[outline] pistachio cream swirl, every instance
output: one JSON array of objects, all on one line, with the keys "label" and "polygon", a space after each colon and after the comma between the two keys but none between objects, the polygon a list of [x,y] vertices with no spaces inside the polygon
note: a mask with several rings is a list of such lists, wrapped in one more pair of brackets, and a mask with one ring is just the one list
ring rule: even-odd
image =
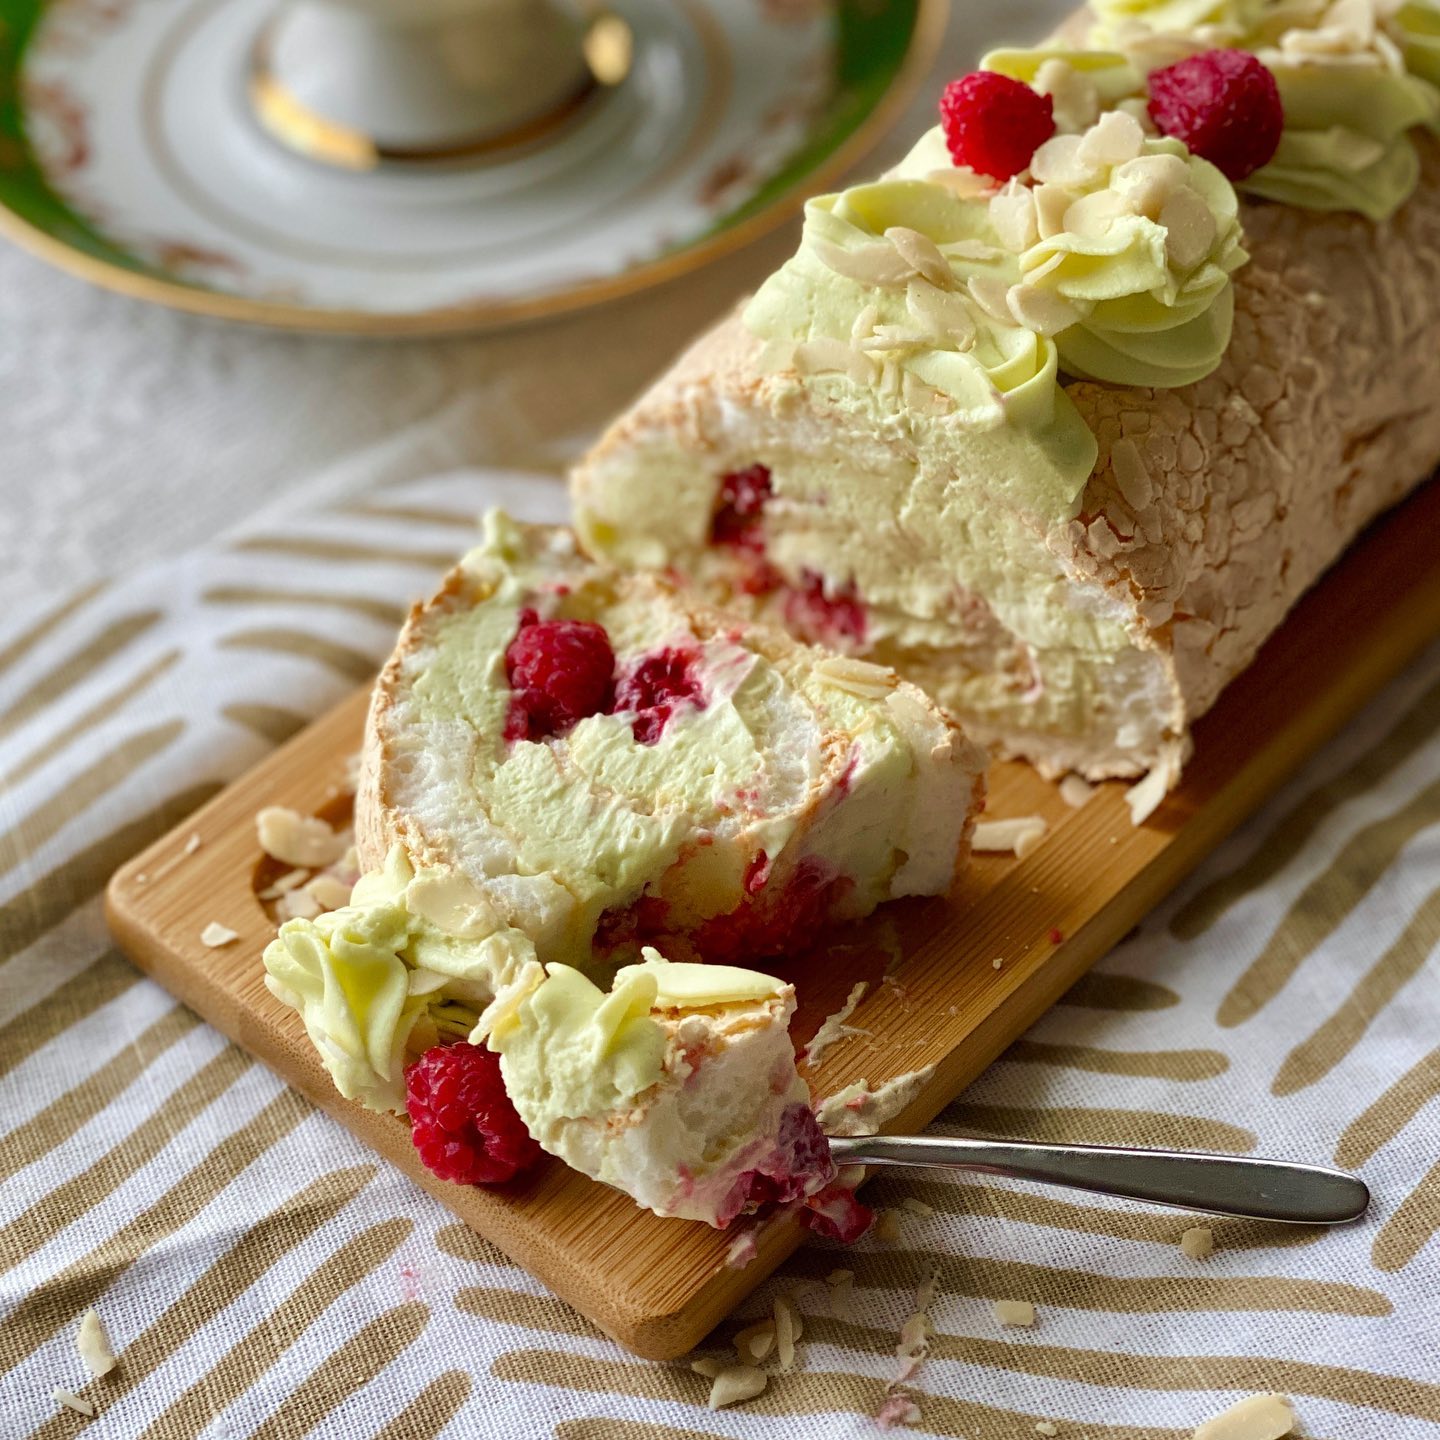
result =
[{"label": "pistachio cream swirl", "polygon": [[[1409,198],[1418,182],[1419,162],[1411,131],[1440,122],[1440,5],[1426,0],[1222,0],[1095,0],[1096,21],[1088,42],[1124,56],[1141,75],[1219,44],[1251,50],[1275,76],[1284,112],[1284,131],[1274,158],[1239,184],[1245,192],[1303,208],[1325,211],[1351,210],[1377,222],[1387,219]],[[999,52],[992,67],[1014,75],[1028,54],[1087,73],[1093,65],[1085,52],[1049,52]],[[1126,105],[1131,96],[1110,101]]]}]

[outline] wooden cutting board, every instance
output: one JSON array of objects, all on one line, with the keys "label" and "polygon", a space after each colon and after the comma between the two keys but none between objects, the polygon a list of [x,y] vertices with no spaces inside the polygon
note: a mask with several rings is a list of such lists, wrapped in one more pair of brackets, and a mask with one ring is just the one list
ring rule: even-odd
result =
[{"label": "wooden cutting board", "polygon": [[[1431,484],[1369,532],[1302,603],[1197,729],[1196,753],[1180,787],[1142,828],[1132,827],[1120,784],[1104,785],[1078,810],[1023,764],[1002,764],[992,770],[989,816],[1044,815],[1051,828],[1028,858],[977,857],[948,901],[905,902],[842,938],[846,943],[787,970],[801,996],[796,1041],[804,1041],[861,978],[870,985],[851,1022],[862,1031],[829,1047],[808,1077],[818,1097],[863,1078],[873,1085],[929,1065],[935,1068],[912,1102],[887,1129],[912,1131],[932,1118],[1440,630],[1440,483]],[[293,1013],[264,990],[260,955],[274,928],[257,895],[280,869],[257,848],[253,815],[269,803],[343,820],[345,760],[359,749],[366,697],[357,693],[116,874],[108,891],[108,913],[116,938],[138,966],[337,1119],[625,1346],[654,1360],[688,1351],[797,1245],[800,1229],[786,1216],[757,1226],[755,1257],[740,1269],[726,1261],[736,1234],[656,1217],[555,1161],[503,1191],[459,1187],[434,1180],[416,1160],[403,1119],[371,1113],[339,1098]],[[237,943],[210,950],[198,938],[210,920],[239,931]]]}]

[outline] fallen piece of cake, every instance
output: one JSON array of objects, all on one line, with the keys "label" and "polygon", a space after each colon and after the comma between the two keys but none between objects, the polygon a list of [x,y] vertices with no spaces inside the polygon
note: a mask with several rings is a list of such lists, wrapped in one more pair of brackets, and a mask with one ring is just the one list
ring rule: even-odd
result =
[{"label": "fallen piece of cake", "polygon": [[861,916],[895,895],[944,893],[964,859],[983,791],[983,757],[936,704],[885,669],[801,645],[780,632],[719,614],[662,576],[626,576],[580,557],[571,535],[490,515],[484,541],[411,616],[375,691],[354,814],[363,873],[347,907],[285,922],[264,955],[269,989],[298,1011],[340,1092],[375,1109],[408,1110],[421,1159],[438,1175],[474,1184],[508,1180],[535,1159],[535,1143],[659,1212],[723,1224],[764,1204],[800,1201],[826,1187],[833,1173],[787,1033],[794,991],[780,979],[721,963],[736,956],[782,960],[832,922]]},{"label": "fallen piece of cake", "polygon": [[899,670],[953,710],[973,736],[1052,775],[1157,776],[1161,793],[1180,771],[1191,725],[1361,528],[1430,474],[1440,451],[1440,299],[1433,264],[1440,247],[1440,68],[1425,6],[1259,0],[1182,8],[1152,0],[1096,0],[1097,23],[1036,50],[997,52],[947,91],[939,126],[887,177],[809,202],[801,248],[743,309],[700,340],[603,437],[572,477],[577,532],[591,552],[633,567],[670,567],[697,578],[705,593]]}]

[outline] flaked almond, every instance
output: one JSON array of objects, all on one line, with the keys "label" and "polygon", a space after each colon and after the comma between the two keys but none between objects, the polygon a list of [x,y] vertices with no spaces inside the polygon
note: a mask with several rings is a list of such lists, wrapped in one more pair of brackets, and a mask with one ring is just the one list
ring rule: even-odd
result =
[{"label": "flaked almond", "polygon": [[875,361],[846,342],[830,337],[818,337],[795,346],[793,360],[794,368],[802,374],[843,373],[858,384],[867,385],[874,382],[878,372]]},{"label": "flaked almond", "polygon": [[52,1398],[55,1402],[64,1407],[88,1417],[93,1418],[97,1413],[95,1405],[90,1401],[66,1389],[57,1386],[52,1391]]},{"label": "flaked almond", "polygon": [[874,1238],[883,1243],[893,1243],[899,1240],[901,1232],[898,1212],[890,1208],[878,1210],[871,1232]]},{"label": "flaked almond", "polygon": [[286,893],[280,899],[276,907],[276,913],[282,920],[295,919],[314,919],[322,913],[322,909],[318,901],[304,890],[300,889]]},{"label": "flaked almond", "polygon": [[1050,289],[1023,282],[1010,287],[1007,293],[1007,304],[1016,322],[1023,327],[1047,338],[1056,335],[1072,326],[1081,318],[1078,308],[1064,296]]},{"label": "flaked almond", "polygon": [[991,177],[979,174],[969,167],[951,166],[927,172],[925,178],[928,183],[937,185],[962,198],[971,198],[984,195],[994,189],[996,183]]},{"label": "flaked almond", "polygon": [[795,1346],[801,1334],[802,1326],[798,1310],[788,1297],[781,1295],[774,1298],[773,1309],[776,1353],[781,1372],[792,1369],[795,1357]]},{"label": "flaked almond", "polygon": [[992,318],[1011,325],[1013,320],[1007,299],[1007,285],[1000,277],[985,275],[970,276],[967,282],[968,292],[979,308]]},{"label": "flaked almond", "polygon": [[1034,245],[1039,238],[1034,191],[1012,179],[1001,191],[990,200],[988,209],[991,224],[1002,243],[1008,250],[1018,254]]},{"label": "flaked almond", "polygon": [[972,839],[972,849],[978,853],[1014,853],[1019,855],[1019,846],[1023,843],[1032,845],[1044,837],[1048,825],[1041,815],[1012,818],[980,821],[976,824]]},{"label": "flaked almond", "polygon": [[1050,1437],[1055,1437],[1058,1433],[1058,1428],[1053,1422],[1045,1421],[1038,1422],[1034,1427],[1035,1432],[1041,1436]]},{"label": "flaked almond", "polygon": [[1082,136],[1077,152],[1081,162],[1097,170],[1116,166],[1138,157],[1143,150],[1144,132],[1134,117],[1122,111],[1110,111],[1100,117]]},{"label": "flaked almond", "polygon": [[893,226],[886,229],[885,237],[909,266],[932,284],[942,289],[952,289],[956,282],[955,274],[933,240],[919,231],[903,226]]},{"label": "flaked almond", "polygon": [[1081,154],[1082,137],[1077,135],[1056,135],[1039,146],[1032,157],[1030,168],[1033,179],[1040,184],[1053,182],[1065,185],[1083,185],[1093,181],[1097,168]]},{"label": "flaked almond", "polygon": [[341,859],[349,843],[348,835],[336,832],[321,818],[302,815],[289,807],[271,806],[263,809],[256,815],[257,833],[261,848],[269,855],[285,864],[313,869],[328,867]]},{"label": "flaked almond", "polygon": [[208,948],[221,948],[232,943],[239,938],[238,932],[231,928],[217,921],[212,921],[207,924],[201,932],[200,937],[201,943]]},{"label": "flaked almond", "polygon": [[1064,232],[1066,216],[1077,198],[1077,193],[1059,184],[1043,184],[1035,188],[1032,192],[1038,236],[1042,239],[1047,239]]},{"label": "flaked almond", "polygon": [[325,874],[318,874],[304,885],[303,890],[317,901],[323,910],[329,911],[336,910],[349,905],[352,887],[334,876]]},{"label": "flaked almond", "polygon": [[1248,1397],[1195,1429],[1192,1440],[1279,1440],[1292,1433],[1296,1420],[1292,1403],[1287,1397],[1273,1393]]},{"label": "flaked almond", "polygon": [[714,1377],[707,1408],[715,1410],[756,1397],[764,1391],[768,1383],[768,1377],[764,1371],[750,1366],[736,1365],[720,1370]]},{"label": "flaked almond", "polygon": [[1137,827],[1145,823],[1159,807],[1171,787],[1173,775],[1170,766],[1162,765],[1151,771],[1140,781],[1128,789],[1125,797],[1131,816],[1132,825]]},{"label": "flaked almond", "polygon": [[1051,97],[1055,124],[1060,131],[1070,133],[1083,131],[1095,123],[1100,111],[1100,97],[1097,85],[1087,74],[1057,57],[1050,57],[1041,63],[1032,84],[1036,92]]},{"label": "flaked almond", "polygon": [[695,1373],[712,1380],[727,1368],[731,1368],[726,1360],[719,1356],[704,1356],[690,1362],[689,1368]]},{"label": "flaked almond", "polygon": [[905,1197],[901,1202],[906,1211],[922,1216],[931,1216],[935,1213],[933,1207],[915,1197]]},{"label": "flaked almond", "polygon": [[1187,185],[1174,190],[1161,207],[1158,221],[1166,230],[1165,244],[1168,263],[1177,270],[1189,271],[1206,259],[1216,238],[1217,228],[1215,217],[1208,204],[1194,188]]},{"label": "flaked almond", "polygon": [[906,297],[907,310],[913,321],[941,348],[969,349],[974,343],[977,333],[976,323],[961,293],[941,290],[917,275],[907,286]]},{"label": "flaked almond", "polygon": [[289,871],[281,875],[269,886],[259,892],[257,897],[263,900],[276,900],[285,894],[302,886],[312,873],[303,867]]},{"label": "flaked almond", "polygon": [[1067,806],[1077,809],[1082,807],[1091,799],[1095,792],[1095,787],[1091,785],[1080,776],[1072,773],[1065,776],[1060,783],[1059,792],[1061,799]]},{"label": "flaked almond", "polygon": [[1036,1322],[1036,1312],[1034,1304],[1028,1301],[1001,1300],[993,1302],[992,1309],[996,1321],[1003,1327],[1020,1328],[1032,1328]]},{"label": "flaked almond", "polygon": [[818,258],[831,270],[845,278],[879,288],[897,288],[905,284],[915,270],[893,245],[874,243],[848,250],[823,240],[814,242],[813,249]]},{"label": "flaked almond", "polygon": [[832,656],[817,662],[814,673],[828,684],[859,696],[870,698],[882,698],[898,687],[899,679],[893,670],[865,661],[844,656]]},{"label": "flaked almond", "polygon": [[733,1341],[738,1356],[742,1364],[756,1364],[765,1358],[775,1346],[777,1330],[773,1319],[764,1319],[737,1332]]},{"label": "flaked almond", "polygon": [[113,1370],[116,1360],[97,1312],[93,1308],[86,1311],[80,1323],[76,1338],[76,1347],[89,1373],[95,1377],[103,1376]]}]

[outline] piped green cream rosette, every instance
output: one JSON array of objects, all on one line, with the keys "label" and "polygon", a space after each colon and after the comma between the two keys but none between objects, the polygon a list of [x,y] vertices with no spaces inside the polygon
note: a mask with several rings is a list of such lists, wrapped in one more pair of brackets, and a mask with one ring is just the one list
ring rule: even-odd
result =
[{"label": "piped green cream rosette", "polygon": [[456,893],[453,877],[413,869],[402,849],[395,847],[382,870],[363,877],[354,888],[351,904],[314,918],[287,920],[263,954],[267,988],[301,1015],[309,1037],[342,1096],[377,1110],[403,1111],[405,1058],[444,1040],[472,1035],[481,1014],[499,993],[540,970],[531,942],[520,932],[495,926],[492,919]]},{"label": "piped green cream rosette", "polygon": [[[943,148],[934,156],[932,143],[915,163],[923,173],[898,175],[808,202],[800,251],[763,284],[743,314],[746,327],[767,342],[765,362],[771,369],[789,369],[831,389],[836,405],[857,404],[889,409],[932,424],[964,426],[1000,490],[1013,485],[1058,514],[1072,509],[1096,461],[1096,442],[1058,383],[1059,353],[1052,339],[975,299],[975,288],[1003,289],[1018,277],[1015,259],[993,233],[983,196],[987,185],[955,170]],[[956,175],[960,191],[928,178],[931,172]]]},{"label": "piped green cream rosette", "polygon": [[[1368,0],[1150,0],[1095,0],[1090,45],[1114,47],[1143,71],[1179,58],[1180,52],[1222,44],[1252,50],[1275,76],[1284,112],[1284,131],[1275,157],[1238,186],[1247,193],[1316,211],[1352,211],[1378,222],[1389,218],[1414,193],[1420,164],[1410,132],[1440,121],[1440,7],[1434,0],[1408,0],[1399,6]],[[1171,56],[1154,40],[1173,39],[1181,49]]]},{"label": "piped green cream rosette", "polygon": [[1071,375],[1125,385],[1171,388],[1195,383],[1216,369],[1230,340],[1234,304],[1232,275],[1245,261],[1235,190],[1219,171],[1174,140],[1145,138],[1134,118],[1114,111],[1083,137],[1057,136],[1038,150],[1031,171],[1040,183],[1032,192],[1038,235],[1019,255],[1020,285],[1071,307],[1076,319],[1055,335],[1063,368]]}]

